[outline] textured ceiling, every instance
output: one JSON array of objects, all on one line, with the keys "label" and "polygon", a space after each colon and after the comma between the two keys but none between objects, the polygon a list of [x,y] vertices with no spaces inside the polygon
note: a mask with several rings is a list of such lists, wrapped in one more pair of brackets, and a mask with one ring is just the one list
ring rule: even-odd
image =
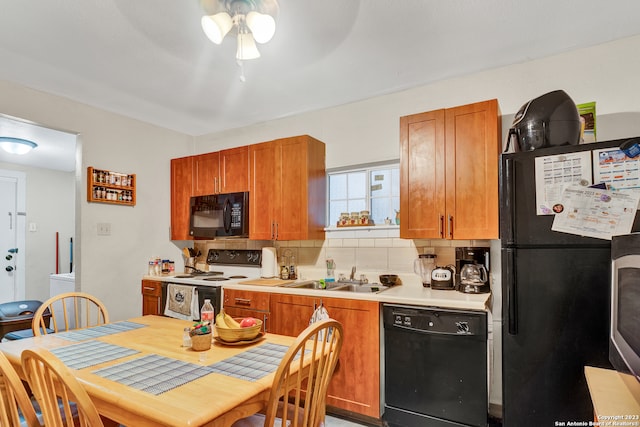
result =
[{"label": "textured ceiling", "polygon": [[245,83],[239,80],[241,70],[235,60],[235,40],[228,36],[220,46],[210,42],[200,28],[202,9],[198,0],[0,0],[0,78],[188,134],[200,135],[356,101],[478,71],[521,62],[640,33],[640,2],[636,0],[535,0],[279,0],[276,34],[270,43],[257,46],[263,57],[244,62]]}]

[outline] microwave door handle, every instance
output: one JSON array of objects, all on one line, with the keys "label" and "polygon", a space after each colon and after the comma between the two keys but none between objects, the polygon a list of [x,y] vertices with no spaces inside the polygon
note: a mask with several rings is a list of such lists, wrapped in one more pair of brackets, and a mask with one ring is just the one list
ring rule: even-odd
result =
[{"label": "microwave door handle", "polygon": [[224,230],[226,234],[229,234],[231,229],[231,203],[230,201],[227,197],[223,205],[223,224]]}]

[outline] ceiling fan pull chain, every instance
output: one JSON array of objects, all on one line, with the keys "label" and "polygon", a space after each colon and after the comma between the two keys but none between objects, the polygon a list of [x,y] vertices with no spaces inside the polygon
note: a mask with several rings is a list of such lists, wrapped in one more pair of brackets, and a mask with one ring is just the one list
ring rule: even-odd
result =
[{"label": "ceiling fan pull chain", "polygon": [[244,83],[246,80],[246,78],[244,72],[244,68],[243,61],[241,60],[237,60],[237,63],[240,68],[240,75],[239,80]]}]

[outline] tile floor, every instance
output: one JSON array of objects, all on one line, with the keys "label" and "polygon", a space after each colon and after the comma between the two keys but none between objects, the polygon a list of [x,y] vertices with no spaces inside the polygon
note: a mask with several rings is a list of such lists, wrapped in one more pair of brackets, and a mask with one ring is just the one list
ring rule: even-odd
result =
[{"label": "tile floor", "polygon": [[325,427],[357,427],[366,426],[366,424],[361,424],[335,417],[331,416],[326,416],[325,421]]}]

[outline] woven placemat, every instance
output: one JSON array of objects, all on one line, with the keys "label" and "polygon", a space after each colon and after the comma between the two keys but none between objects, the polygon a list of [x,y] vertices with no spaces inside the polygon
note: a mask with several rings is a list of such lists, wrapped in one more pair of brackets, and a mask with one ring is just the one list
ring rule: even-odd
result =
[{"label": "woven placemat", "polygon": [[80,369],[85,368],[109,361],[139,353],[137,350],[132,349],[112,344],[92,340],[76,344],[51,349],[51,352],[56,356],[67,366],[73,369]]},{"label": "woven placemat", "polygon": [[270,343],[265,344],[252,348],[246,351],[211,365],[213,372],[249,381],[255,381],[276,371],[284,355],[290,347],[282,345]]},{"label": "woven placemat", "polygon": [[92,372],[102,377],[154,395],[158,395],[206,375],[212,373],[212,368],[152,354],[97,370]]},{"label": "woven placemat", "polygon": [[66,331],[57,333],[56,336],[71,341],[83,341],[117,333],[124,332],[135,329],[145,327],[146,325],[128,321],[122,321],[120,322],[110,323],[89,328]]}]

